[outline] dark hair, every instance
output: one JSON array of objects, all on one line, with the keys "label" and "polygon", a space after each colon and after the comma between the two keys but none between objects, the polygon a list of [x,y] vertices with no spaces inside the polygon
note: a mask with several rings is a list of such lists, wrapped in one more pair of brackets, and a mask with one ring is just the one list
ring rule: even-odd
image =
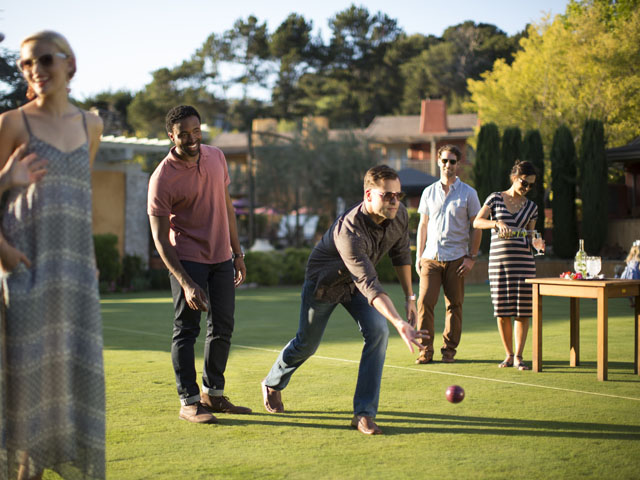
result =
[{"label": "dark hair", "polygon": [[201,118],[198,112],[194,107],[186,105],[181,105],[171,109],[167,114],[165,120],[165,125],[167,133],[171,133],[173,125],[188,117],[195,116],[201,123]]},{"label": "dark hair", "polygon": [[382,180],[391,180],[398,179],[398,175],[396,171],[390,167],[386,165],[379,165],[369,169],[366,173],[364,179],[364,190],[378,186],[378,182]]},{"label": "dark hair", "polygon": [[456,160],[459,161],[461,160],[461,152],[457,146],[450,144],[446,144],[438,149],[436,158],[439,159],[442,152],[443,152],[447,151],[455,154],[456,156]]},{"label": "dark hair", "polygon": [[515,177],[535,175],[537,176],[537,171],[535,167],[531,162],[527,161],[516,161],[511,171],[510,176],[511,178]]}]

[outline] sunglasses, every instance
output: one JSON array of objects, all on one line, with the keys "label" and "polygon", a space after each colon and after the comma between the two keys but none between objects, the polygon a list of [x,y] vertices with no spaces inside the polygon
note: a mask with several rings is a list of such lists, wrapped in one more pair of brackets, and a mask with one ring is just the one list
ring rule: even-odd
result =
[{"label": "sunglasses", "polygon": [[405,197],[406,196],[405,192],[399,191],[401,192],[384,192],[377,190],[372,190],[375,192],[383,198],[383,201],[387,202],[391,202],[392,199],[397,199],[398,201],[402,201]]},{"label": "sunglasses", "polygon": [[520,183],[523,188],[528,189],[532,188],[535,184],[535,182],[528,182],[525,180],[521,178],[519,178]]},{"label": "sunglasses", "polygon": [[36,64],[40,64],[43,68],[49,68],[53,65],[55,56],[62,59],[66,59],[69,56],[61,52],[57,52],[51,53],[44,54],[36,58],[19,59],[17,62],[19,69],[23,71],[32,69]]},{"label": "sunglasses", "polygon": [[450,165],[454,165],[458,162],[456,161],[458,160],[454,159],[441,158],[440,160],[443,165],[445,165],[448,163],[450,163]]}]

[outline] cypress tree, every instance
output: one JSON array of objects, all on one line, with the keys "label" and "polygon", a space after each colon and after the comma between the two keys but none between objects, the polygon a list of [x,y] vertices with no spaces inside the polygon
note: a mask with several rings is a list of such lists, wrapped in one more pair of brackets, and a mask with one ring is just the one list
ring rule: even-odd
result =
[{"label": "cypress tree", "polygon": [[[497,125],[493,123],[487,123],[481,127],[478,137],[476,159],[473,170],[474,180],[475,185],[479,198],[482,205],[492,192],[499,190],[498,178],[495,173],[499,164],[500,152],[500,140],[499,131]],[[482,252],[488,252],[490,241],[490,232],[484,229],[480,248]]]},{"label": "cypress tree", "polygon": [[521,130],[517,127],[509,127],[503,132],[500,160],[500,165],[498,171],[499,190],[507,190],[510,186],[510,174],[515,162],[521,158]]},{"label": "cypress tree", "polygon": [[562,125],[555,130],[550,158],[552,171],[552,187],[553,197],[552,201],[553,223],[553,251],[559,258],[572,258],[577,250],[578,240],[577,236],[575,203],[576,193],[576,156],[574,143],[569,127]]},{"label": "cypress tree", "polygon": [[581,179],[582,213],[582,232],[585,242],[585,250],[593,255],[600,252],[605,243],[607,234],[608,206],[608,189],[607,185],[608,171],[606,160],[603,123],[599,120],[587,120],[584,125],[580,153]]},{"label": "cypress tree", "polygon": [[544,156],[541,136],[538,130],[530,130],[526,132],[522,145],[522,160],[531,162],[537,170],[538,173],[534,187],[529,195],[530,199],[535,202],[538,207],[538,219],[536,223],[536,230],[540,232],[544,232],[545,217],[544,204],[544,196],[545,192],[544,181],[545,172],[544,167]]}]

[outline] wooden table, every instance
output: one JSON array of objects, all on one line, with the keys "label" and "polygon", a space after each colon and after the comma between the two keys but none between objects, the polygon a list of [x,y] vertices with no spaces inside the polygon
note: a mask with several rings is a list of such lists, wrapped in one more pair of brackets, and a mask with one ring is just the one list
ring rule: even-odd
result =
[{"label": "wooden table", "polygon": [[579,344],[580,329],[579,320],[579,298],[589,298],[597,300],[597,378],[601,381],[607,380],[608,372],[608,298],[635,297],[634,323],[635,327],[634,356],[634,373],[639,375],[640,351],[639,337],[640,319],[640,280],[607,279],[597,280],[573,280],[558,278],[532,278],[524,281],[533,285],[533,352],[532,356],[533,370],[539,373],[542,369],[542,296],[570,297],[570,366],[574,367],[580,365]]}]

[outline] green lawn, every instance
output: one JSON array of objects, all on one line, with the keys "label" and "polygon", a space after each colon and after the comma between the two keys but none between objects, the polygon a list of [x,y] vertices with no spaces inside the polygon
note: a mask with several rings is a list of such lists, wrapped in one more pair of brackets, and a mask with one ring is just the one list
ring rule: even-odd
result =
[{"label": "green lawn", "polygon": [[[319,350],[294,376],[283,397],[287,414],[272,415],[263,410],[260,384],[280,350],[296,332],[300,288],[262,288],[237,291],[236,327],[227,372],[227,394],[233,402],[254,408],[253,416],[221,415],[220,425],[193,425],[178,419],[179,406],[169,352],[173,313],[169,292],[103,297],[103,308],[107,394],[107,471],[109,479],[300,478],[360,479],[365,478],[640,478],[640,377],[633,374],[633,323],[627,299],[609,301],[609,382],[596,381],[595,301],[581,300],[581,367],[568,367],[569,329],[568,325],[569,301],[544,298],[544,373],[496,368],[504,355],[492,314],[488,285],[467,286],[463,336],[455,364],[418,366],[392,327],[377,421],[385,434],[369,438],[349,428],[361,341],[357,327],[343,309],[336,309]],[[465,401],[452,405],[444,399],[447,385],[460,384],[466,391]],[[443,299],[437,309],[436,346],[440,344],[443,321]],[[388,286],[397,306],[402,303],[402,292],[396,284]],[[531,365],[531,347],[528,341],[524,359]],[[200,371],[203,344],[196,346]]]}]

